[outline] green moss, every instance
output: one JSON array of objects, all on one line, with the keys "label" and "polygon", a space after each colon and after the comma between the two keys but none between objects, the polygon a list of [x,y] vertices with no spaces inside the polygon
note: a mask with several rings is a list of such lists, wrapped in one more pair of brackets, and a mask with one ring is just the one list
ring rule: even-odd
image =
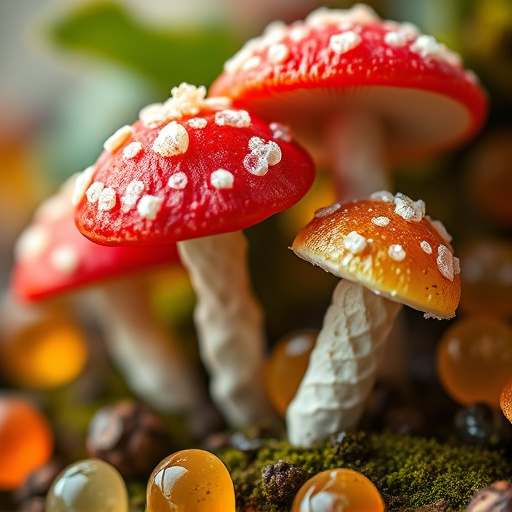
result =
[{"label": "green moss", "polygon": [[244,511],[252,507],[255,512],[287,512],[289,507],[277,506],[268,502],[263,492],[261,482],[261,471],[267,465],[281,459],[301,467],[311,476],[323,470],[341,467],[356,469],[372,480],[380,491],[386,503],[388,512],[409,512],[419,507],[443,501],[449,504],[449,510],[459,511],[464,509],[472,495],[479,489],[501,479],[511,479],[512,467],[501,452],[444,444],[424,438],[392,434],[369,434],[358,432],[345,434],[313,449],[294,448],[284,441],[265,440],[257,452],[243,452],[230,448],[218,454],[228,467],[234,480],[239,511]]}]

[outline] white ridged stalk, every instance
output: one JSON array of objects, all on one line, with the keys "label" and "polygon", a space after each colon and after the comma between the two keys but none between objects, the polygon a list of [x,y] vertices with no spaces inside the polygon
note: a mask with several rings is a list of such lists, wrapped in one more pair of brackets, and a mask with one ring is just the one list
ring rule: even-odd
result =
[{"label": "white ridged stalk", "polygon": [[133,280],[117,280],[93,292],[92,302],[96,311],[96,315],[105,332],[106,348],[114,364],[122,374],[131,390],[148,404],[163,412],[196,412],[203,407],[208,407],[208,400],[204,383],[182,352],[176,341],[158,323],[151,312],[145,283],[139,280],[136,285]]},{"label": "white ridged stalk", "polygon": [[401,304],[386,299],[351,281],[342,280],[337,286],[334,292],[332,302],[326,313],[323,326],[311,355],[307,371],[295,396],[288,408],[286,416],[289,439],[292,445],[308,447],[327,438],[331,434],[354,427],[360,419],[368,396],[374,384],[377,365],[382,348],[397,315],[401,308]]},{"label": "white ridged stalk", "polygon": [[210,375],[211,397],[231,427],[242,427],[254,424],[270,424],[275,416],[265,395],[262,377],[265,343],[262,314],[249,283],[246,260],[247,256],[247,241],[240,231],[177,243],[182,262],[188,270],[197,299],[195,319],[201,356]]}]

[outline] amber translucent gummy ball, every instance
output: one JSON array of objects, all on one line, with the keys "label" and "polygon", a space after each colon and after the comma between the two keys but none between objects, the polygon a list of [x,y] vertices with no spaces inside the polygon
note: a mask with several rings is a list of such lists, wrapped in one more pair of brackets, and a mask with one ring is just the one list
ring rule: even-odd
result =
[{"label": "amber translucent gummy ball", "polygon": [[[507,381],[507,382],[503,388],[500,397],[500,406],[505,417],[512,423],[512,378]],[[512,370],[511,372],[511,378],[512,376]]]},{"label": "amber translucent gummy ball", "polygon": [[465,406],[480,402],[486,403],[492,407],[498,409],[500,404],[500,396],[505,385],[512,375],[512,329],[506,322],[490,317],[480,317],[476,316],[461,319],[452,324],[442,336],[438,349],[438,369],[441,382],[446,392],[458,403]]},{"label": "amber translucent gummy ball", "polygon": [[486,314],[503,318],[512,317],[512,242],[504,239],[490,238],[481,238],[473,241],[462,247],[460,253],[461,277],[461,284],[462,290],[460,306],[461,310],[469,313]]},{"label": "amber translucent gummy ball", "polygon": [[321,472],[310,479],[303,485],[295,497],[290,512],[300,512],[313,510],[330,511],[341,510],[349,512],[384,512],[384,502],[379,492],[373,483],[365,476],[354,470],[341,468]]},{"label": "amber translucent gummy ball", "polygon": [[8,378],[18,386],[34,389],[50,389],[67,384],[77,377],[82,371],[86,363],[88,352],[85,336],[81,328],[70,319],[57,316],[50,316],[16,331],[13,336],[2,343],[0,350],[2,365]]},{"label": "amber translucent gummy ball", "polygon": [[128,512],[129,506],[127,489],[123,479],[117,470],[105,461],[98,459],[85,459],[72,464],[60,473],[53,483],[47,495],[45,512]]},{"label": "amber translucent gummy ball", "polygon": [[226,467],[216,456],[209,452],[197,449],[190,449],[177,452],[166,458],[155,468],[148,482],[147,491],[147,512],[219,512],[235,512],[235,498],[233,482]]},{"label": "amber translucent gummy ball", "polygon": [[309,362],[309,357],[317,338],[318,331],[314,330],[303,330],[294,332],[286,336],[278,341],[273,348],[271,353],[265,364],[265,387],[270,401],[280,415],[284,417],[289,404],[295,395],[305,373]]},{"label": "amber translucent gummy ball", "polygon": [[53,450],[53,438],[49,423],[39,410],[30,401],[17,397],[0,395],[0,490],[11,490],[20,486],[31,472],[46,463],[49,459]]}]

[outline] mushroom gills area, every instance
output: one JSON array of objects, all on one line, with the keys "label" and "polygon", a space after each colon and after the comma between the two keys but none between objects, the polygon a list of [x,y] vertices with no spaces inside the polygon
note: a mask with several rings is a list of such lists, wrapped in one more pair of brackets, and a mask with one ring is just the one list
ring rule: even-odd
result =
[{"label": "mushroom gills area", "polygon": [[423,156],[440,149],[454,145],[470,130],[472,122],[469,112],[455,100],[438,93],[405,88],[382,86],[361,86],[343,88],[327,87],[314,89],[300,88],[282,93],[276,93],[267,98],[257,98],[244,101],[244,106],[262,117],[288,124],[293,127],[293,134],[295,138],[321,160],[326,151],[326,128],[332,119],[348,110],[355,111],[373,112],[381,121],[386,138],[385,142],[388,157],[395,159],[404,159]]},{"label": "mushroom gills area", "polygon": [[333,433],[354,427],[362,415],[366,400],[374,384],[377,367],[381,352],[396,317],[401,308],[401,304],[385,299],[358,284],[343,279],[337,286],[333,294],[333,298],[324,319],[324,324],[318,336],[316,344],[311,354],[308,368],[299,388],[287,411],[287,426],[290,443],[296,446],[308,447],[325,439]]}]

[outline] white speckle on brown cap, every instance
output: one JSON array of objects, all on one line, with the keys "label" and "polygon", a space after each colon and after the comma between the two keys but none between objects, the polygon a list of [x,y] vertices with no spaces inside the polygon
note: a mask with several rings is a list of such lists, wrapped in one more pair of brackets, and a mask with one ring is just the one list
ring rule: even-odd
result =
[{"label": "white speckle on brown cap", "polygon": [[432,248],[430,244],[426,241],[422,241],[420,244],[420,246],[425,253],[428,254],[432,254]]},{"label": "white speckle on brown cap", "polygon": [[405,258],[406,254],[406,253],[403,248],[400,244],[394,244],[389,247],[388,252],[389,257],[396,261],[401,261]]},{"label": "white speckle on brown cap", "polygon": [[90,203],[96,203],[99,199],[101,193],[104,188],[104,184],[101,182],[93,182],[89,187],[86,192],[86,194],[87,198]]},{"label": "white speckle on brown cap", "polygon": [[169,177],[168,183],[167,185],[171,188],[180,190],[185,188],[188,182],[188,178],[186,174],[183,172],[177,172]]},{"label": "white speckle on brown cap", "polygon": [[274,44],[268,48],[268,58],[271,63],[278,64],[284,62],[288,58],[290,53],[287,45],[280,43],[278,44]]},{"label": "white speckle on brown cap", "polygon": [[344,246],[350,253],[355,254],[361,253],[365,249],[367,245],[367,241],[365,237],[359,234],[355,231],[353,231],[344,237]]},{"label": "white speckle on brown cap", "polygon": [[425,214],[425,204],[422,200],[414,201],[407,196],[400,193],[396,193],[394,202],[396,206],[395,209],[395,213],[402,217],[405,220],[415,222],[420,222]]},{"label": "white speckle on brown cap", "polygon": [[133,131],[132,126],[125,125],[117,130],[114,134],[107,139],[104,144],[104,149],[111,153],[115,152],[118,148],[122,146],[127,139],[132,135]]},{"label": "white speckle on brown cap", "polygon": [[292,139],[292,137],[288,126],[275,122],[270,122],[269,126],[273,133],[274,138],[283,140],[289,143]]},{"label": "white speckle on brown cap", "polygon": [[74,206],[78,205],[84,196],[92,181],[95,171],[95,166],[90,166],[76,176],[75,187],[74,193],[72,199],[72,203]]},{"label": "white speckle on brown cap", "polygon": [[268,172],[269,167],[277,164],[281,161],[282,155],[280,147],[273,141],[266,142],[262,139],[258,137],[251,137],[248,143],[248,146],[251,152],[244,157],[244,167],[251,173],[255,175],[262,176]]},{"label": "white speckle on brown cap", "polygon": [[144,190],[146,185],[141,181],[137,180],[130,182],[126,188],[125,192],[121,199],[121,210],[125,213],[129,212],[136,204]]},{"label": "white speckle on brown cap", "polygon": [[341,204],[337,202],[334,203],[326,207],[316,210],[314,216],[318,218],[324,217],[333,213],[338,210],[341,206]]},{"label": "white speckle on brown cap", "polygon": [[154,196],[148,195],[144,195],[140,200],[137,206],[137,210],[142,217],[149,220],[154,220],[156,217],[162,203],[162,199]]},{"label": "white speckle on brown cap", "polygon": [[207,125],[207,120],[204,118],[195,117],[197,118],[192,118],[188,120],[186,124],[192,128],[195,129],[201,129],[206,127]]},{"label": "white speckle on brown cap", "polygon": [[15,259],[34,261],[42,255],[50,245],[50,233],[45,228],[38,226],[30,226],[23,231],[16,241],[14,249]]},{"label": "white speckle on brown cap", "polygon": [[187,151],[189,144],[189,138],[188,133],[184,127],[175,121],[172,121],[161,129],[153,144],[153,150],[161,156],[168,157],[185,153]]},{"label": "white speckle on brown cap", "polygon": [[250,116],[248,112],[244,110],[223,110],[215,114],[215,123],[219,126],[229,126],[241,128],[248,127],[251,125],[251,120]]},{"label": "white speckle on brown cap", "polygon": [[71,274],[77,270],[80,260],[79,255],[74,247],[67,245],[63,245],[54,249],[49,256],[50,264],[58,271],[65,274]]},{"label": "white speckle on brown cap", "polygon": [[384,190],[382,191],[375,192],[370,195],[370,199],[377,201],[386,202],[394,202],[395,198],[395,196],[391,193],[387,191]]},{"label": "white speckle on brown cap", "polygon": [[342,33],[331,36],[329,42],[329,46],[331,50],[338,54],[343,54],[356,47],[361,43],[361,37],[356,33],[352,31],[347,31]]},{"label": "white speckle on brown cap", "polygon": [[125,147],[123,151],[123,158],[127,159],[131,159],[135,157],[140,153],[142,149],[142,145],[140,142],[136,141],[137,142],[132,142]]},{"label": "white speckle on brown cap", "polygon": [[374,217],[371,219],[372,223],[378,226],[382,227],[386,226],[390,223],[390,219],[388,217],[384,216],[380,216],[378,217]]},{"label": "white speckle on brown cap", "polygon": [[429,217],[427,217],[429,221],[434,228],[443,239],[448,244],[452,241],[452,237],[448,232],[442,222],[438,220],[434,220]]},{"label": "white speckle on brown cap", "polygon": [[454,260],[453,255],[449,249],[444,245],[442,244],[438,246],[437,265],[439,270],[442,275],[451,281],[453,281],[454,277]]},{"label": "white speckle on brown cap", "polygon": [[460,259],[457,257],[455,257],[453,258],[454,262],[454,274],[456,275],[460,274],[461,269],[460,268]]},{"label": "white speckle on brown cap", "polygon": [[116,197],[116,193],[114,189],[110,188],[104,188],[101,192],[99,196],[98,203],[98,209],[104,211],[108,211],[115,207],[117,201]]},{"label": "white speckle on brown cap", "polygon": [[218,169],[210,174],[210,181],[213,187],[217,189],[229,189],[233,187],[234,177],[232,173],[224,169]]}]

